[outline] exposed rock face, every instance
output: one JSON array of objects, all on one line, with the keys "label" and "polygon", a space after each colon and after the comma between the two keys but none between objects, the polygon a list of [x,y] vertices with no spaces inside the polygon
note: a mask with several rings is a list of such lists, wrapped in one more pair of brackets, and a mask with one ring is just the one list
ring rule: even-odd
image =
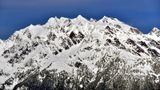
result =
[{"label": "exposed rock face", "polygon": [[0,90],[160,90],[160,43],[159,30],[155,27],[150,34],[142,34],[139,30],[135,28],[125,24],[118,20],[114,18],[104,17],[99,21],[93,20],[88,20],[82,17],[83,16],[79,16],[75,19],[61,18],[50,18],[46,24],[42,25],[31,25],[21,30],[14,33],[9,39],[4,41],[0,40]]}]

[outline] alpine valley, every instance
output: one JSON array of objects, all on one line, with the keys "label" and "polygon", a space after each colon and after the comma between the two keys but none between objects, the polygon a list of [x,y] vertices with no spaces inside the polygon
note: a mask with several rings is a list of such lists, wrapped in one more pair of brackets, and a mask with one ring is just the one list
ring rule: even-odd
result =
[{"label": "alpine valley", "polygon": [[160,30],[157,28],[153,28],[150,33],[144,34],[137,29],[122,22],[117,19],[104,16],[102,19],[98,20],[92,19],[88,20],[80,15],[73,19],[61,17],[62,18],[50,18],[46,24],[42,25],[31,25],[25,28],[15,32],[9,39],[5,40],[0,40],[0,90],[160,90]]}]

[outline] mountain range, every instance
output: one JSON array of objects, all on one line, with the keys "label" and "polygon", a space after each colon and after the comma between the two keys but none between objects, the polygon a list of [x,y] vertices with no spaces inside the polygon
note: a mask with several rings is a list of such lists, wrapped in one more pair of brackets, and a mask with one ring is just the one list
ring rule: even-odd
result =
[{"label": "mountain range", "polygon": [[11,37],[6,40],[0,40],[0,90],[160,90],[160,30],[155,27],[147,34],[142,33],[141,31],[136,28],[126,24],[115,18],[108,17],[104,16],[102,19],[98,20],[92,19],[88,20],[80,15],[77,17],[72,19],[63,17],[59,18],[55,17],[50,18],[44,25],[31,25],[25,28],[15,32]]}]

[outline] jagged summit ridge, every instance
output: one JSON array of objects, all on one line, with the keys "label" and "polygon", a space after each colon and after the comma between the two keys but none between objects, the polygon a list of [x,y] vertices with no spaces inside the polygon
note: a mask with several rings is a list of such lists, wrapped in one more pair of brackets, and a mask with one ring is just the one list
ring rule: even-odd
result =
[{"label": "jagged summit ridge", "polygon": [[[121,27],[119,26],[122,25],[124,29],[124,30],[128,31],[126,30],[128,29],[132,26],[129,26],[127,25],[115,18],[112,18],[105,16],[101,19],[95,22],[96,23],[92,22],[91,22],[82,16],[80,15],[77,16],[77,17],[73,19],[62,17],[61,18],[53,17],[49,18],[49,19],[46,24],[42,25],[32,25],[32,24],[26,28],[25,28],[21,30],[20,31],[20,32],[24,32],[24,30],[30,30],[31,28],[32,32],[34,28],[39,28],[37,27],[46,28],[51,28],[53,29],[66,27],[73,24],[73,25],[76,24],[78,24],[74,26],[77,26],[78,28],[78,26],[84,23],[85,24],[87,25],[84,25],[82,25],[82,27],[86,26],[86,28],[90,27],[97,23],[97,24],[102,24],[104,28],[104,26],[102,23],[108,22],[109,23],[105,25],[105,26],[109,25],[113,25],[114,27],[114,25],[119,28]],[[134,30],[136,30],[139,32],[138,29],[134,28],[133,29],[133,30],[130,30],[134,32]],[[91,25],[88,25],[89,24],[91,23]],[[121,24],[119,25],[117,24]],[[96,25],[98,26],[100,25]],[[74,28],[73,26],[72,28]],[[18,30],[17,32],[19,32]],[[81,21],[81,24],[80,23]]]},{"label": "jagged summit ridge", "polygon": [[[91,22],[81,15],[78,15],[77,17],[73,19],[64,17],[59,18],[55,16],[56,17],[53,17],[49,18],[46,24],[44,25],[40,25],[41,26],[43,27],[44,26],[44,27],[47,26],[51,25],[53,27],[54,25],[55,27],[60,25],[58,24],[61,24],[65,22],[67,22],[65,24],[67,25],[72,23],[68,23],[72,21],[75,22],[84,22],[82,23],[86,22],[90,23],[88,22],[92,23]],[[96,21],[96,23],[104,22],[102,23],[107,22],[109,24],[115,24],[116,27],[116,23],[117,24],[124,25],[122,26],[127,28],[124,28],[124,30],[128,28],[129,27],[130,27],[132,26],[127,25],[116,18],[113,18],[105,16],[103,17],[101,18],[103,19],[98,20],[98,21],[94,19],[92,19]],[[157,32],[160,30],[157,28],[155,26],[149,34],[156,32]],[[136,28],[132,27],[131,31],[141,33],[143,32],[141,32]],[[31,25],[27,27],[27,29],[29,29],[35,26],[35,27],[39,26],[39,25],[33,25],[32,23]],[[26,27],[25,29],[21,29],[23,30],[26,30]],[[118,28],[120,26],[118,25],[117,25]],[[17,32],[19,32],[18,30]]]},{"label": "jagged summit ridge", "polygon": [[[76,17],[78,18],[71,19],[62,17],[60,18],[50,18],[46,24],[42,25],[31,25],[14,33],[8,40],[4,41],[0,44],[0,65],[0,81],[1,89],[18,90],[18,89],[23,90],[23,89],[32,90],[46,90],[65,89],[74,90],[76,87],[79,90],[101,90],[100,88],[104,87],[113,90],[142,90],[159,89],[160,65],[159,61],[160,53],[160,39],[154,35],[150,34],[145,34],[141,33],[138,29],[128,25],[122,22],[117,19],[106,17],[106,16],[99,20],[88,20],[81,16]],[[150,85],[150,87],[146,86]]]}]

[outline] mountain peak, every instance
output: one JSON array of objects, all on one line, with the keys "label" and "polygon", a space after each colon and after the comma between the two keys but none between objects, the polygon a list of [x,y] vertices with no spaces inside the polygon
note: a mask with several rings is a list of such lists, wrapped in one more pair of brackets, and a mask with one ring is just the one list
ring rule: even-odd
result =
[{"label": "mountain peak", "polygon": [[78,15],[76,19],[86,21],[88,20],[81,15]]},{"label": "mountain peak", "polygon": [[106,22],[108,22],[108,17],[107,16],[103,16],[99,21]]},{"label": "mountain peak", "polygon": [[152,30],[152,32],[159,32],[160,30],[156,27],[155,26]]},{"label": "mountain peak", "polygon": [[58,18],[55,16],[56,17],[52,17],[48,19],[47,24],[55,24],[53,23],[57,22]]},{"label": "mountain peak", "polygon": [[77,18],[83,19],[84,17],[82,15],[78,15]]},{"label": "mountain peak", "polygon": [[155,34],[156,36],[160,36],[160,30],[156,27],[154,27],[149,34],[151,35]]}]

